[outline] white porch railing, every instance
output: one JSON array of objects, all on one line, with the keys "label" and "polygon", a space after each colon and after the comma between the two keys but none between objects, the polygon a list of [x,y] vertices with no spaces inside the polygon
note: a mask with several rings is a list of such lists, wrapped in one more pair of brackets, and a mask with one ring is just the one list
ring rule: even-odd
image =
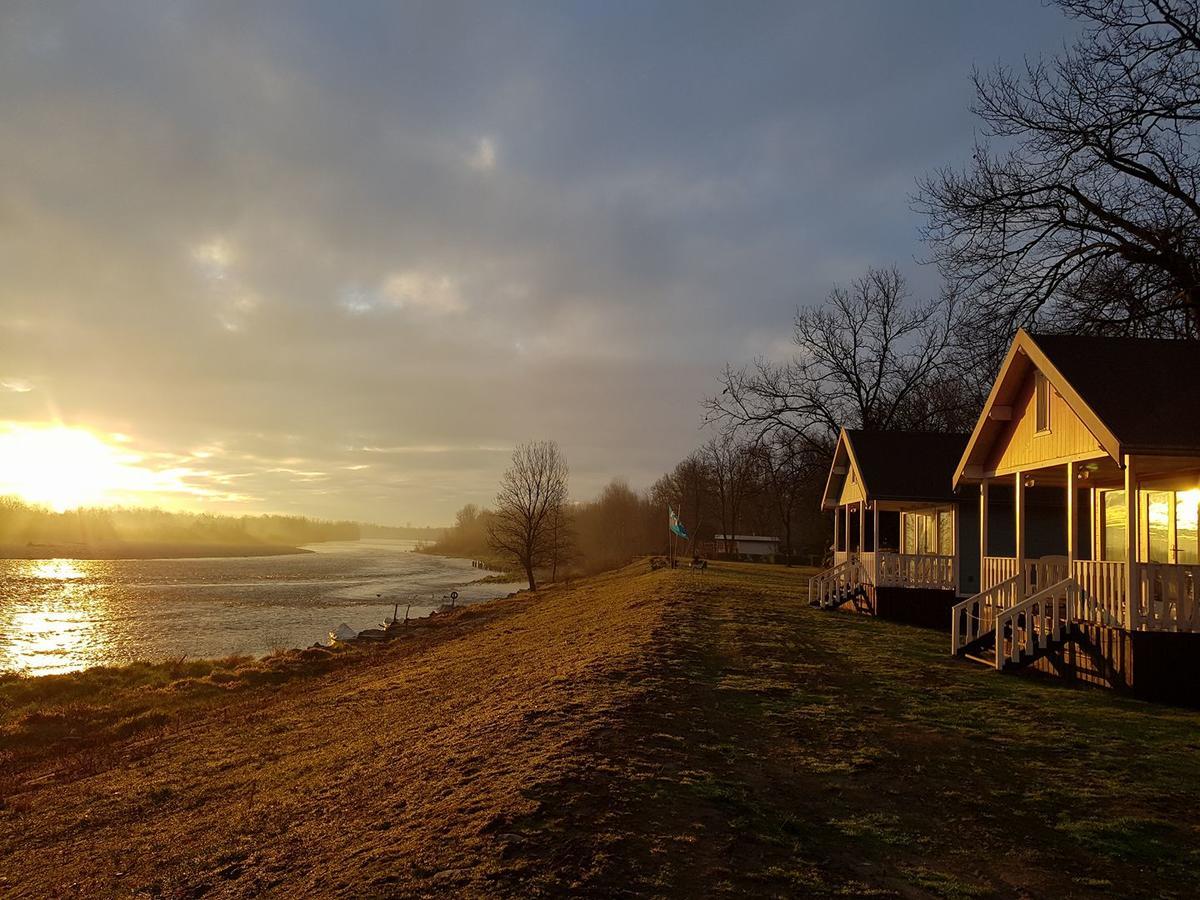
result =
[{"label": "white porch railing", "polygon": [[1044,556],[1036,559],[1027,559],[1025,565],[1025,595],[1029,596],[1040,591],[1045,588],[1058,583],[1070,576],[1069,563],[1067,556]]},{"label": "white porch railing", "polygon": [[864,552],[857,553],[857,559],[861,566],[862,572],[863,583],[870,584],[874,584],[875,560],[876,552]]},{"label": "white porch railing", "polygon": [[1017,575],[1017,561],[1015,557],[1001,557],[987,556],[983,558],[981,578],[981,587],[985,590]]},{"label": "white porch railing", "polygon": [[1153,563],[1141,563],[1137,571],[1137,595],[1132,612],[1131,627],[1138,630],[1161,631],[1200,631],[1200,566]]},{"label": "white porch railing", "polygon": [[832,601],[835,595],[864,583],[862,569],[857,559],[850,558],[809,579],[809,603],[823,605]]},{"label": "white porch railing", "polygon": [[953,590],[957,584],[957,568],[956,557],[949,555],[928,555],[881,552],[878,556],[878,585]]},{"label": "white porch railing", "polygon": [[1021,602],[999,612],[995,622],[996,644],[995,667],[1002,670],[1007,663],[1019,663],[1023,656],[1031,656],[1039,649],[1045,649],[1050,643],[1063,640],[1071,622],[1089,618],[1084,608],[1087,603],[1074,579],[1069,577],[1046,587]]},{"label": "white porch railing", "polygon": [[968,644],[994,630],[998,614],[1019,602],[1018,577],[1014,575],[955,605],[952,610],[952,653],[956,654]]},{"label": "white porch railing", "polygon": [[1124,561],[1075,560],[1073,564],[1071,573],[1090,603],[1089,608],[1094,623],[1114,627],[1126,627],[1126,569]]}]

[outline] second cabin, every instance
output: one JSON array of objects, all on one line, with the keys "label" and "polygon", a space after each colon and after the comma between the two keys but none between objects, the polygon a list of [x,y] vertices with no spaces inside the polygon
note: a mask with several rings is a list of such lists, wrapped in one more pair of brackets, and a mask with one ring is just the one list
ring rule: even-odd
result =
[{"label": "second cabin", "polygon": [[956,599],[979,592],[978,544],[977,489],[968,486],[956,494],[952,483],[969,435],[918,432],[842,430],[822,497],[822,509],[834,512],[834,565],[810,583],[810,601],[826,607],[853,602],[857,609],[900,621],[944,628]]},{"label": "second cabin", "polygon": [[978,487],[978,549],[983,558],[981,591],[956,607],[951,621],[953,651],[1001,669],[1031,665],[1151,696],[1194,700],[1200,655],[1200,349],[1189,341],[1032,335],[1023,331],[1014,340],[953,478],[956,486]]}]

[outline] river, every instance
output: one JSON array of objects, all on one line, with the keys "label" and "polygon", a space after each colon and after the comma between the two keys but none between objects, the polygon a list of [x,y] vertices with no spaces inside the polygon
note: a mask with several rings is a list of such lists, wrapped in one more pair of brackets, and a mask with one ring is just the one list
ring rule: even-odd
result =
[{"label": "river", "polygon": [[431,613],[451,589],[460,591],[460,605],[508,595],[518,584],[471,584],[487,574],[467,561],[413,553],[413,542],[380,540],[311,544],[312,553],[267,557],[149,560],[0,560],[0,669],[44,675],[146,659],[220,657],[233,654],[263,655],[275,649],[309,646],[343,622],[356,630],[380,625],[398,601],[401,615],[411,602],[413,618]]}]

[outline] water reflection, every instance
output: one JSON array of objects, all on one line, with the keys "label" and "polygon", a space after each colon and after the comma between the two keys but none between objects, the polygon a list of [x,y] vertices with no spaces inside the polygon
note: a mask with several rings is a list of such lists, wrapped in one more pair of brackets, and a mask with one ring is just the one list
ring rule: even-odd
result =
[{"label": "water reflection", "polygon": [[183,656],[218,657],[236,653],[261,654],[278,647],[307,646],[344,621],[356,630],[380,624],[395,604],[413,603],[413,616],[436,606],[444,592],[456,587],[466,602],[508,594],[511,584],[468,585],[467,581],[487,574],[464,560],[449,560],[412,553],[410,542],[365,541],[314,545],[315,553],[267,558],[165,560],[0,560],[0,671],[15,669],[38,675],[67,672],[95,665]]},{"label": "water reflection", "polygon": [[96,624],[110,619],[102,590],[104,569],[112,562],[54,559],[5,561],[5,568],[0,571],[0,583],[4,588],[4,599],[0,601],[0,669],[9,668],[36,674],[52,674],[71,671],[103,659],[105,637]]},{"label": "water reflection", "polygon": [[74,580],[86,577],[84,570],[80,566],[80,561],[65,559],[52,559],[50,560],[38,560],[24,561],[29,568],[29,577],[42,579],[59,580]]}]

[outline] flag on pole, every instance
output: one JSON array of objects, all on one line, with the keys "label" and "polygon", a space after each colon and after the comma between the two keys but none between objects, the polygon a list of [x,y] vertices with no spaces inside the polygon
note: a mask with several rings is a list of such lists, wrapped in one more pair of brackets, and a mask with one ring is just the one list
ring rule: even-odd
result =
[{"label": "flag on pole", "polygon": [[678,516],[674,510],[669,507],[669,529],[672,533],[681,538],[686,540],[689,536],[686,530],[680,521]]}]

